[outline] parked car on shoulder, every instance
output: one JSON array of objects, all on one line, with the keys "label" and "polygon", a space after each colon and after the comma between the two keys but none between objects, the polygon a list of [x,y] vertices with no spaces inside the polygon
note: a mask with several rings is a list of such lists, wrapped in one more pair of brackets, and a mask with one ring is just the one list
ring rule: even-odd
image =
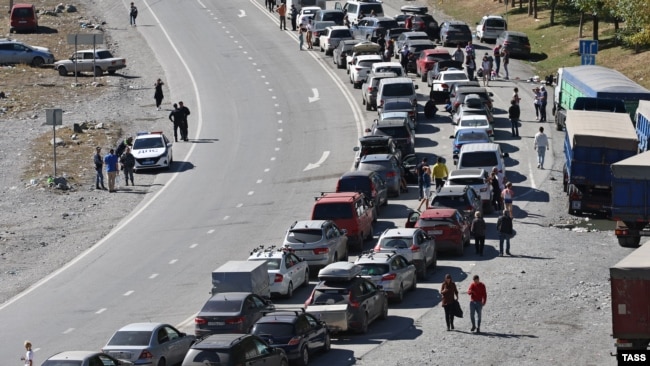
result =
[{"label": "parked car on shoulder", "polygon": [[333,221],[327,220],[300,220],[293,223],[287,231],[283,243],[284,247],[292,249],[297,256],[304,259],[313,271],[309,273],[316,273],[316,270],[334,262],[347,260],[348,254],[348,244],[347,231],[338,227]]},{"label": "parked car on shoulder", "polygon": [[469,185],[461,186],[450,185],[450,186],[444,186],[435,194],[430,203],[430,207],[436,208],[441,207],[445,207],[457,209],[460,212],[470,221],[474,218],[476,212],[482,212],[482,204],[481,199],[477,192]]},{"label": "parked car on shoulder", "polygon": [[336,192],[362,192],[366,198],[372,200],[376,212],[375,215],[376,217],[380,206],[384,206],[388,204],[388,192],[386,184],[382,177],[377,172],[371,171],[357,171],[349,171],[343,174],[339,179],[336,186]]},{"label": "parked car on shoulder", "polygon": [[312,37],[312,42],[313,46],[319,46],[320,36],[324,33],[326,28],[332,26],[337,25],[335,22],[331,21],[313,21],[312,24],[312,31],[311,29]]},{"label": "parked car on shoulder", "polygon": [[376,42],[377,38],[373,39],[373,34],[375,34],[375,30],[380,29],[385,30],[399,27],[398,23],[394,18],[381,16],[383,17],[367,17],[360,19],[358,23],[351,26],[351,29],[355,37],[355,38],[369,41]]},{"label": "parked car on shoulder", "polygon": [[468,42],[472,40],[472,33],[468,25],[461,21],[444,21],[440,27],[440,41],[445,48],[451,44],[464,46],[468,44]]},{"label": "parked car on shoulder", "polygon": [[374,249],[375,252],[394,252],[403,256],[410,262],[414,264],[417,270],[417,274],[420,279],[425,279],[429,267],[436,268],[437,264],[436,243],[434,239],[418,228],[394,228],[392,229],[386,229],[381,235]]},{"label": "parked car on shoulder", "polygon": [[448,99],[449,95],[450,89],[454,83],[460,82],[469,81],[467,75],[464,71],[460,70],[448,70],[440,72],[432,82],[431,91],[430,95],[436,102],[441,103]]},{"label": "parked car on shoulder", "polygon": [[[435,49],[436,45],[432,41],[427,39],[428,40],[409,40],[405,42],[405,44],[409,51],[409,61],[407,65],[407,72],[416,72],[417,59],[420,57],[420,53],[425,50],[430,50]],[[400,52],[400,59],[402,57]]]},{"label": "parked car on shoulder", "polygon": [[314,22],[326,21],[330,21],[335,23],[335,25],[344,25],[344,19],[345,15],[343,11],[336,9],[319,9],[315,14],[312,19],[314,25]]},{"label": "parked car on shoulder", "polygon": [[112,76],[116,71],[126,67],[126,61],[124,58],[114,57],[108,49],[84,50],[76,51],[69,59],[56,61],[53,68],[58,71],[59,75],[64,76],[75,72],[92,72],[96,76],[102,76],[105,72]]},{"label": "parked car on shoulder", "polygon": [[[375,119],[371,127],[367,132],[369,132],[373,135],[379,135],[390,136],[395,142],[398,148],[402,152],[402,156],[404,156],[415,153],[415,137],[410,124],[410,118],[400,118],[397,116],[386,115],[385,118]],[[398,117],[396,118],[389,118],[391,117]]]},{"label": "parked car on shoulder", "polygon": [[365,41],[357,40],[361,41],[355,45],[352,50],[347,56],[346,66],[348,75],[350,72],[350,66],[356,62],[356,58],[360,56],[367,55],[381,56],[380,53],[380,48],[379,44],[369,41]]},{"label": "parked car on shoulder", "polygon": [[414,291],[417,286],[417,282],[416,267],[401,255],[393,252],[371,252],[363,253],[354,263],[362,267],[361,276],[371,281],[376,285],[381,287],[386,293],[389,299],[398,302],[403,301],[405,291]]},{"label": "parked car on shoulder", "polygon": [[480,42],[484,42],[488,40],[495,41],[502,32],[507,30],[507,23],[505,19],[501,16],[495,15],[484,15],[476,27],[476,37]]},{"label": "parked car on shoulder", "polygon": [[337,224],[337,226],[345,230],[348,238],[348,246],[360,251],[363,249],[363,244],[366,239],[372,239],[373,235],[373,222],[376,221],[375,211],[371,201],[367,199],[363,193],[355,192],[340,192],[338,193],[322,193],[320,197],[317,197],[312,209],[311,220],[330,220]]},{"label": "parked car on shoulder", "polygon": [[427,73],[427,86],[431,87],[435,78],[443,71],[452,70],[464,70],[463,62],[452,60],[440,60],[442,61],[435,62],[432,67]]},{"label": "parked car on shoulder", "polygon": [[361,55],[354,58],[353,62],[350,66],[350,82],[354,88],[361,88],[361,86],[366,80],[370,71],[372,64],[380,62],[384,62],[382,56],[378,55]]},{"label": "parked car on shoulder", "polygon": [[41,67],[44,65],[54,63],[54,56],[48,48],[36,46],[31,46],[17,40],[6,38],[0,38],[0,65],[19,64],[24,64],[36,67]]},{"label": "parked car on shoulder", "polygon": [[504,31],[498,37],[495,43],[503,48],[501,49],[506,49],[511,57],[518,57],[524,59],[530,58],[531,51],[531,47],[530,42],[526,34],[522,32]]},{"label": "parked car on shoulder", "polygon": [[[486,116],[479,114],[463,114],[463,109],[461,109],[460,116],[457,120],[454,118],[454,135],[449,137],[455,137],[458,133],[460,131],[464,129],[469,129],[473,130],[480,129],[484,130],[486,132],[490,139],[494,139],[494,130],[490,124]],[[456,117],[457,115],[453,115]]]},{"label": "parked car on shoulder", "polygon": [[380,174],[380,175],[385,182],[388,189],[388,195],[395,197],[399,197],[401,192],[401,175],[402,177],[400,161],[393,154],[370,154],[372,155],[367,155],[362,158],[359,163],[358,170],[365,171],[374,171]]},{"label": "parked car on shoulder", "polygon": [[309,267],[307,262],[300,258],[289,248],[272,245],[265,247],[263,245],[253,248],[247,261],[265,261],[267,265],[271,295],[285,296],[290,299],[293,295],[294,289],[309,284]]},{"label": "parked car on shoulder", "polygon": [[429,36],[426,32],[416,31],[412,31],[408,32],[404,32],[399,35],[395,44],[395,58],[399,58],[399,52],[403,47],[406,42],[410,40],[429,40]]},{"label": "parked car on shoulder", "polygon": [[433,207],[421,213],[416,211],[410,212],[405,225],[408,228],[420,228],[428,235],[434,238],[436,243],[437,253],[451,251],[457,255],[462,256],[464,252],[464,247],[470,244],[470,228],[471,222],[464,217],[461,212],[453,208],[439,207]]},{"label": "parked car on shoulder", "polygon": [[410,28],[414,31],[422,31],[428,34],[430,40],[438,40],[440,36],[440,31],[438,22],[429,14],[416,14],[411,18],[412,28]]},{"label": "parked car on shoulder", "polygon": [[358,167],[359,162],[364,156],[374,154],[391,154],[395,156],[399,162],[402,160],[402,154],[395,141],[390,136],[382,136],[369,135],[359,138],[359,146],[354,147],[352,150],[356,152],[355,163],[355,167]]},{"label": "parked car on shoulder", "polygon": [[394,120],[403,121],[412,132],[413,134],[417,128],[418,114],[417,105],[413,105],[407,98],[392,98],[387,100],[382,109],[378,111],[378,120]]},{"label": "parked car on shoulder", "polygon": [[453,137],[454,139],[452,146],[452,153],[454,157],[454,166],[457,162],[456,159],[463,145],[467,144],[476,143],[488,143],[493,141],[488,134],[487,130],[485,128],[479,129],[469,128],[458,130]]},{"label": "parked car on shoulder", "polygon": [[173,162],[173,143],[166,137],[162,131],[154,131],[150,132],[138,132],[135,138],[131,149],[136,161],[134,171],[137,172],[141,170],[161,168],[170,169]]},{"label": "parked car on shoulder", "polygon": [[478,96],[487,109],[491,111],[493,110],[493,99],[492,101],[493,94],[492,92],[488,92],[486,88],[482,87],[461,87],[456,89],[450,93],[453,111],[456,112],[460,106],[460,105],[464,104],[467,96],[472,94],[476,95],[472,97]]}]

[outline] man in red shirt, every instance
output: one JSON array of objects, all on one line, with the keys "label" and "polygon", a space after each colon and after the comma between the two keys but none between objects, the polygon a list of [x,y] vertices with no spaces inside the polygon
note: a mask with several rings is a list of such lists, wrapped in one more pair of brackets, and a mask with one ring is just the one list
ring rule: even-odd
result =
[{"label": "man in red shirt", "polygon": [[[470,305],[470,317],[472,324],[471,332],[476,331],[476,333],[480,333],[480,329],[482,314],[482,308],[486,303],[487,297],[487,293],[485,285],[479,281],[479,276],[474,274],[473,278],[473,282],[471,283],[467,292],[471,296]],[[478,317],[478,323],[475,322],[475,312]]]}]

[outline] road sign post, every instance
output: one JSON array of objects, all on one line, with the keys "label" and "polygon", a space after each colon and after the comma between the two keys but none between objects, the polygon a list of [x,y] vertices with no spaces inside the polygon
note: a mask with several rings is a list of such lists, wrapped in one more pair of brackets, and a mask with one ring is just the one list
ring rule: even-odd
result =
[{"label": "road sign post", "polygon": [[579,52],[581,56],[581,65],[596,65],[595,57],[598,52],[598,40],[579,40]]},{"label": "road sign post", "polygon": [[46,109],[46,125],[53,125],[53,146],[54,168],[54,179],[57,175],[56,158],[56,145],[57,147],[56,138],[56,125],[62,125],[62,109]]}]

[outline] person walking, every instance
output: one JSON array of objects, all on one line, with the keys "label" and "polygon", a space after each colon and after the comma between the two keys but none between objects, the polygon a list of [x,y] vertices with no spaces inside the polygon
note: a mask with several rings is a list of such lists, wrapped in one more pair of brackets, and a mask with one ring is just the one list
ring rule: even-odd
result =
[{"label": "person walking", "polygon": [[432,179],[433,177],[435,182],[436,188],[437,193],[443,186],[445,181],[443,180],[448,177],[449,173],[447,168],[442,157],[438,157],[436,164],[432,168]]},{"label": "person walking", "polygon": [[518,127],[520,115],[520,108],[515,99],[513,98],[511,101],[511,105],[508,110],[508,116],[510,120],[511,124],[511,129],[512,135],[513,137],[517,136],[518,138],[519,134]]},{"label": "person walking", "polygon": [[505,80],[509,80],[509,74],[508,67],[510,58],[508,50],[506,48],[502,48],[501,54],[502,62],[505,73]]},{"label": "person walking", "polygon": [[162,87],[164,84],[159,77],[154,85],[155,89],[154,98],[156,102],[156,107],[159,112],[161,109],[161,105],[162,101],[164,98]]},{"label": "person walking", "polygon": [[509,211],[511,219],[513,216],[513,204],[514,192],[512,188],[512,184],[511,182],[507,182],[506,184],[505,182],[505,187],[502,191],[501,194],[504,204],[505,209]]},{"label": "person walking", "polygon": [[181,112],[178,107],[178,104],[174,103],[173,106],[174,109],[171,111],[168,118],[173,123],[173,127],[174,135],[175,142],[178,142],[178,133],[177,133],[180,127],[182,120],[183,116],[182,118]]},{"label": "person walking", "polygon": [[475,217],[472,221],[470,231],[472,236],[474,236],[475,242],[475,252],[481,256],[483,256],[483,250],[485,242],[486,230],[486,224],[484,220],[480,211],[475,211]]},{"label": "person walking", "polygon": [[421,161],[416,167],[416,172],[418,179],[418,199],[422,201],[423,195],[423,182],[424,184],[423,177],[424,167],[425,167],[429,168],[428,159],[427,157],[423,157]]},{"label": "person walking", "polygon": [[302,51],[303,49],[304,39],[305,27],[301,24],[298,31],[299,46],[299,50]]},{"label": "person walking", "polygon": [[507,209],[503,209],[503,215],[498,218],[497,223],[497,230],[499,234],[499,248],[500,256],[504,256],[503,246],[505,240],[506,246],[506,254],[511,256],[510,249],[510,239],[513,233],[513,222],[510,213]]},{"label": "person walking", "polygon": [[183,141],[188,141],[188,116],[190,115],[190,111],[188,107],[186,107],[182,101],[178,101],[180,102],[178,103],[180,112],[179,114],[181,117],[181,122],[179,126],[180,127],[181,137]]},{"label": "person walking", "polygon": [[540,88],[540,96],[539,94],[540,100],[540,122],[547,122],[546,105],[547,107],[548,94],[544,85],[543,84]]},{"label": "person walking", "polygon": [[544,132],[544,128],[539,126],[539,131],[534,137],[534,147],[537,152],[538,158],[538,163],[537,168],[544,169],[545,152],[549,149],[549,145],[547,136]]},{"label": "person walking", "polygon": [[474,332],[476,329],[476,333],[480,333],[480,329],[482,317],[482,309],[485,305],[487,300],[487,295],[486,286],[481,282],[478,275],[473,275],[473,281],[470,285],[467,292],[470,296],[470,317],[472,325],[471,331]]},{"label": "person walking", "polygon": [[419,206],[418,206],[417,210],[419,213],[423,204],[425,205],[425,210],[430,209],[429,204],[431,185],[431,181],[430,170],[428,165],[424,165],[422,168],[422,173],[419,179],[421,182],[423,191]]},{"label": "person walking", "polygon": [[273,12],[275,8],[276,4],[276,0],[269,0],[268,3],[268,7],[270,12]]},{"label": "person walking", "polygon": [[484,87],[488,87],[491,76],[492,68],[492,63],[489,59],[488,57],[488,53],[485,53],[484,57],[483,57],[481,66],[482,70],[482,78]]},{"label": "person walking", "polygon": [[512,101],[513,99],[518,106],[519,104],[521,99],[518,93],[518,87],[514,87],[513,92]]},{"label": "person walking", "polygon": [[460,44],[457,44],[457,47],[452,56],[452,59],[459,62],[464,62],[465,58],[465,55],[462,49],[461,48]]},{"label": "person walking", "polygon": [[108,154],[104,157],[103,161],[106,168],[108,179],[109,192],[112,193],[116,191],[115,188],[116,178],[119,173],[118,166],[118,158],[115,153],[114,149],[110,149]]},{"label": "person walking", "polygon": [[[103,163],[103,159],[101,155],[100,156],[101,151],[101,147],[96,147],[96,152],[94,156],[94,164],[96,172],[96,189],[98,190],[103,189],[101,190],[106,190],[106,187],[104,186]],[[101,189],[100,187],[101,184]]]},{"label": "person walking", "polygon": [[476,55],[475,53],[475,49],[473,45],[471,39],[467,44],[465,48],[465,55],[470,57],[473,59],[475,59]]},{"label": "person walking", "polygon": [[501,62],[501,46],[497,44],[493,51],[493,57],[495,65],[495,77],[499,77],[500,68]]},{"label": "person walking", "polygon": [[312,31],[313,29],[313,25],[312,18],[309,18],[307,23],[306,26],[306,37],[307,49],[313,49],[313,35]]},{"label": "person walking", "polygon": [[296,31],[297,27],[297,18],[299,14],[299,12],[295,6],[296,5],[292,4],[290,10],[291,21],[292,31]]},{"label": "person walking", "polygon": [[541,102],[540,97],[540,91],[539,87],[534,87],[533,90],[534,99],[533,102],[535,110],[536,115],[536,119],[538,122],[540,118],[539,113],[540,115],[540,108]]},{"label": "person walking", "polygon": [[130,177],[132,187],[134,184],[134,168],[136,163],[135,158],[131,152],[131,148],[127,147],[123,155],[120,156],[120,162],[124,172],[125,185],[128,186]]},{"label": "person walking", "polygon": [[468,55],[467,54],[465,62],[466,72],[469,80],[472,81],[474,80],[474,75],[476,67],[476,65],[473,57],[472,57]]},{"label": "person walking", "polygon": [[136,26],[136,19],[138,14],[138,10],[136,6],[135,7],[134,2],[131,2],[130,5],[130,13],[129,11],[130,19],[130,25],[134,27]]},{"label": "person walking", "polygon": [[450,274],[446,274],[444,282],[442,284],[440,292],[442,296],[442,306],[444,310],[445,315],[445,319],[448,331],[454,329],[454,317],[453,310],[454,302],[458,301],[458,297],[459,293],[457,287]]},{"label": "person walking", "polygon": [[287,11],[286,2],[285,0],[282,0],[281,4],[276,10],[279,15],[280,25],[280,30],[286,30],[286,15]]},{"label": "person walking", "polygon": [[404,44],[401,51],[400,52],[400,62],[402,66],[405,71],[405,75],[408,75],[408,64],[409,60],[410,52],[408,48],[408,45]]},{"label": "person walking", "polygon": [[33,360],[34,358],[34,354],[32,350],[32,345],[30,341],[26,341],[25,340],[24,345],[26,351],[25,356],[21,357],[21,360],[24,361],[24,365],[27,366],[34,366]]},{"label": "person walking", "polygon": [[501,193],[502,189],[499,180],[498,172],[498,168],[494,167],[490,175],[489,181],[492,187],[493,194],[492,197],[492,204],[496,212],[502,210],[503,204],[502,206]]}]

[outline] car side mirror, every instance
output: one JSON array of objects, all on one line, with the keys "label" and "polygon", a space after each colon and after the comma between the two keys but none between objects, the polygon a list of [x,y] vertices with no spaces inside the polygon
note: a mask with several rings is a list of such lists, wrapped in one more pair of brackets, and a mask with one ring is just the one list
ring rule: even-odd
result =
[{"label": "car side mirror", "polygon": [[417,89],[420,87],[416,84],[415,86],[414,84],[414,88]]},{"label": "car side mirror", "polygon": [[509,153],[503,153],[503,157],[505,158],[509,158]]},{"label": "car side mirror", "polygon": [[354,152],[355,150],[355,152],[360,150],[361,149],[357,146],[356,145],[353,149]]},{"label": "car side mirror", "polygon": [[454,139],[454,135],[450,135],[449,137],[450,139]]}]

